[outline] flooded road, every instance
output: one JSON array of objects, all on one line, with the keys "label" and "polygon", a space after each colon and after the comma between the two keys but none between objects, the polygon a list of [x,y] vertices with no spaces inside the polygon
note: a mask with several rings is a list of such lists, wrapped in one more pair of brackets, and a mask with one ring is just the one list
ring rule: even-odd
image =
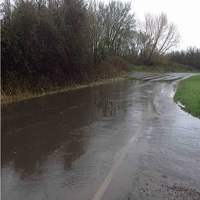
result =
[{"label": "flooded road", "polygon": [[200,199],[200,120],[181,110],[178,105],[173,102],[173,98],[176,86],[179,81],[194,74],[178,73],[158,74],[142,73],[135,73],[129,79],[121,81],[75,90],[23,101],[7,105],[2,108],[2,139],[1,175],[2,187],[2,200],[86,200],[90,199],[119,200],[132,199],[136,200],[161,199],[190,199],[195,200]]}]

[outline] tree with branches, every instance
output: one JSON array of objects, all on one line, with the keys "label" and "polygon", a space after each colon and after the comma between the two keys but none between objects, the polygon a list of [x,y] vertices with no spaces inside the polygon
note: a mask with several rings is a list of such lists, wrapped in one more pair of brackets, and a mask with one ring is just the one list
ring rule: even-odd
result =
[{"label": "tree with branches", "polygon": [[144,62],[146,64],[150,65],[160,61],[163,57],[163,55],[169,51],[174,47],[180,42],[180,35],[176,25],[174,23],[170,23],[166,14],[162,13],[160,15],[156,16],[152,15],[148,13],[148,14],[145,15],[145,20],[143,24],[142,25],[140,34],[138,34],[139,39],[137,39],[137,45],[139,50],[140,56],[140,57]]}]

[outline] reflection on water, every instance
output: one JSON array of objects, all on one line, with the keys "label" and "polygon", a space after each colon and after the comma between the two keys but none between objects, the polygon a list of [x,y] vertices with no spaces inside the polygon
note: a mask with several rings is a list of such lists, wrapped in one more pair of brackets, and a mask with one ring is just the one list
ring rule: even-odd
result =
[{"label": "reflection on water", "polygon": [[11,167],[23,177],[28,176],[41,170],[42,166],[47,162],[48,157],[56,151],[63,163],[65,170],[70,169],[73,162],[82,155],[84,154],[87,143],[90,138],[91,137],[80,128],[89,125],[103,117],[115,116],[120,108],[122,108],[122,102],[126,95],[125,91],[129,83],[130,82],[121,82],[110,84],[57,94],[36,99],[33,99],[8,105],[2,108],[2,168]]},{"label": "reflection on water", "polygon": [[[122,124],[126,129],[126,125],[123,120],[128,120],[127,123],[131,123],[129,135],[133,133],[131,131],[134,126],[133,121],[133,116],[139,113],[135,120],[141,116],[139,112],[142,112],[149,107],[148,97],[152,93],[145,93],[145,90],[148,91],[152,89],[152,85],[146,85],[137,80],[127,80],[78,90],[65,92],[34,99],[19,102],[4,106],[2,109],[2,170],[3,196],[8,197],[8,191],[16,187],[24,188],[22,193],[28,192],[31,187],[21,186],[28,183],[39,187],[39,182],[45,184],[50,179],[53,185],[47,189],[51,192],[51,187],[61,187],[52,181],[59,178],[64,180],[73,170],[75,161],[81,158],[91,146],[90,141],[99,143],[99,138],[95,142],[93,132],[89,131],[85,128],[96,122],[108,119],[115,119],[117,124]],[[109,135],[116,144],[121,133],[117,127],[114,132],[108,128],[111,125],[104,125]],[[111,147],[114,149],[119,147]],[[115,135],[111,134],[118,133]]]}]

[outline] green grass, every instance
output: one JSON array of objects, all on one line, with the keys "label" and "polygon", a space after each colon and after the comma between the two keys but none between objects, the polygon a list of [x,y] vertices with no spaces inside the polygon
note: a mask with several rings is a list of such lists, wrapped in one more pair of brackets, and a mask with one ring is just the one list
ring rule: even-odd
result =
[{"label": "green grass", "polygon": [[175,63],[171,62],[167,61],[169,62],[167,62],[163,64],[159,64],[155,66],[136,65],[131,65],[130,70],[129,68],[129,73],[142,72],[161,72],[159,73],[168,72],[189,72],[193,71],[194,72],[198,72],[198,70],[192,67],[185,65]]},{"label": "green grass", "polygon": [[1,105],[3,105],[3,106],[9,103],[10,103],[23,100],[34,98],[38,98],[43,96],[48,95],[54,94],[60,92],[65,92],[71,90],[79,89],[88,87],[102,84],[106,84],[106,83],[118,81],[126,79],[128,77],[127,73],[120,73],[122,74],[118,77],[113,78],[109,79],[101,79],[97,81],[86,84],[74,84],[74,85],[62,88],[57,88],[53,89],[50,91],[45,91],[41,93],[36,93],[34,94],[30,92],[14,95],[9,95],[1,94]]},{"label": "green grass", "polygon": [[147,66],[141,65],[139,66],[135,65],[131,65],[131,67],[129,73],[142,72],[164,72],[163,68],[158,66],[154,67],[156,66]]},{"label": "green grass", "polygon": [[175,102],[179,102],[185,106],[184,110],[190,113],[194,116],[200,118],[200,75],[197,75],[184,80],[180,82],[180,83],[178,86],[177,91],[174,97]]}]

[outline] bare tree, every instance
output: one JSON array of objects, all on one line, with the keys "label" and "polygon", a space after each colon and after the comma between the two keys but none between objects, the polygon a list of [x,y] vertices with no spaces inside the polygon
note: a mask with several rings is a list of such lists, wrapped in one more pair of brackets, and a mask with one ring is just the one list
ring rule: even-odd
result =
[{"label": "bare tree", "polygon": [[135,21],[134,14],[131,13],[131,4],[129,3],[124,3],[116,1],[112,1],[104,8],[105,10],[105,19],[104,23],[105,31],[105,35],[107,39],[107,44],[110,52],[114,54],[121,54],[121,51],[125,48],[124,45],[127,46],[130,38],[131,39],[132,39],[134,35],[135,25]]},{"label": "bare tree", "polygon": [[90,44],[90,48],[93,52],[98,46],[99,44],[99,42],[102,38],[103,32],[103,22],[102,13],[101,13],[99,8],[103,6],[104,6],[104,4],[95,0],[91,0],[89,3],[87,15],[88,27],[88,34],[87,34],[89,38]]},{"label": "bare tree", "polygon": [[4,2],[0,4],[1,11],[0,18],[3,22],[3,23],[7,24],[11,22],[11,15],[12,5],[10,0],[4,0]]},{"label": "bare tree", "polygon": [[131,14],[131,3],[123,3],[119,1],[112,1],[105,5],[103,2],[98,2],[98,0],[91,0],[88,7],[88,33],[87,37],[89,37],[90,45],[90,50],[94,51],[95,60],[100,60],[108,55],[114,55],[123,56],[129,54],[133,51],[134,45],[135,27],[136,23],[133,12]]},{"label": "bare tree", "polygon": [[140,53],[141,58],[144,60],[145,64],[152,64],[160,60],[164,54],[170,50],[177,45],[180,41],[180,35],[178,31],[177,26],[173,23],[169,23],[168,19],[166,14],[162,13],[160,15],[156,16],[154,16],[150,14],[146,14],[144,23],[142,25],[141,32],[139,35],[140,39],[138,41],[138,46]]}]

